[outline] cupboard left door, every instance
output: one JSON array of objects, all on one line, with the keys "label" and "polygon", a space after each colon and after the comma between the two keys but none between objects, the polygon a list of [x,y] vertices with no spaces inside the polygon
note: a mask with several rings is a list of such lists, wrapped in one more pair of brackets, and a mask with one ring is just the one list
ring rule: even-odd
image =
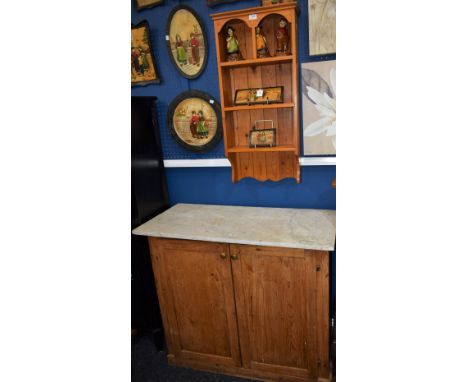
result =
[{"label": "cupboard left door", "polygon": [[229,255],[229,246],[225,244],[186,240],[149,238],[153,267],[169,353],[168,358],[171,363],[182,364],[187,361],[193,365],[202,364],[215,364],[229,366],[240,366],[240,358],[234,294]]}]

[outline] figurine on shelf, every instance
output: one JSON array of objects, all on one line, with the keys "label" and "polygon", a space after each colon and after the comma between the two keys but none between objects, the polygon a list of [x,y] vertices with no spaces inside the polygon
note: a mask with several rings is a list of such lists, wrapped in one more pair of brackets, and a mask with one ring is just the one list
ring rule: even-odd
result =
[{"label": "figurine on shelf", "polygon": [[264,58],[268,56],[268,48],[266,39],[264,35],[262,34],[260,25],[259,27],[258,25],[255,30],[256,30],[256,40],[257,58]]},{"label": "figurine on shelf", "polygon": [[288,53],[289,37],[287,26],[288,23],[286,19],[282,18],[281,18],[279,22],[279,26],[276,30],[277,47],[276,54],[278,56],[287,55]]},{"label": "figurine on shelf", "polygon": [[239,43],[234,33],[235,31],[233,27],[228,25],[227,30],[227,35],[228,35],[226,39],[227,47],[227,61],[236,61],[241,60],[243,59],[241,53],[239,49]]}]

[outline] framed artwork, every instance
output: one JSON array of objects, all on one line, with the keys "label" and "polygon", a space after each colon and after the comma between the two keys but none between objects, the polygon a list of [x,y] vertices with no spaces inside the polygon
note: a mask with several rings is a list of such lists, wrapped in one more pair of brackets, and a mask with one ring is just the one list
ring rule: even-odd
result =
[{"label": "framed artwork", "polygon": [[235,2],[241,1],[243,0],[207,0],[207,5],[210,6],[214,6],[219,4],[223,4]]},{"label": "framed artwork", "polygon": [[[256,120],[253,128],[249,134],[249,146],[254,148],[259,147],[271,147],[276,146],[276,128],[274,128],[274,124],[273,120]],[[270,125],[270,128],[259,129],[259,124],[265,125],[266,122]]]},{"label": "framed artwork", "polygon": [[206,65],[207,57],[207,37],[201,20],[192,8],[181,4],[173,9],[169,17],[166,29],[166,35],[167,45],[172,62],[181,74],[183,76],[190,79],[200,76]]},{"label": "framed artwork", "polygon": [[278,87],[258,88],[244,89],[236,90],[235,97],[235,105],[249,105],[262,104],[279,103],[283,103],[283,86],[276,86]]},{"label": "framed artwork", "polygon": [[157,5],[161,5],[164,1],[165,0],[135,0],[137,10],[141,10],[147,8],[149,8],[153,7]]},{"label": "framed artwork", "polygon": [[148,22],[145,20],[134,26],[132,24],[131,43],[131,85],[145,85],[153,83],[158,83],[161,81],[156,69],[155,61],[151,45],[150,35]]},{"label": "framed artwork", "polygon": [[336,0],[308,0],[309,30],[309,55],[318,55],[334,53],[336,52]]},{"label": "framed artwork", "polygon": [[303,125],[303,139],[304,155],[336,155],[336,60],[325,61],[305,63],[301,65],[302,99]]},{"label": "framed artwork", "polygon": [[213,148],[218,144],[222,137],[222,123],[220,106],[216,100],[208,94],[197,90],[190,90],[182,93],[173,100],[169,106],[167,116],[167,124],[170,131],[175,140],[182,146],[187,149],[196,152],[205,152]]}]

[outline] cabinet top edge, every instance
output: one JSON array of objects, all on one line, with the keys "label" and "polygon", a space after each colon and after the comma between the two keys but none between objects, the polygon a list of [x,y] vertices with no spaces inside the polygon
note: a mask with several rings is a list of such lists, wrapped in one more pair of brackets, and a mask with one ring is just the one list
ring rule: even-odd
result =
[{"label": "cabinet top edge", "polygon": [[133,234],[154,237],[194,240],[239,244],[270,246],[328,251],[334,250],[336,225],[336,210],[255,207],[188,204],[177,204],[168,210],[131,231]]}]

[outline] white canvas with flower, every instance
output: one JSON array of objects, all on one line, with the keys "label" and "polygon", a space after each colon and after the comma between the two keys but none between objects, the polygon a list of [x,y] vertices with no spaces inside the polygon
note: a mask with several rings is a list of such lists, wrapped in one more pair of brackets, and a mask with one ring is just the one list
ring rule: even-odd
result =
[{"label": "white canvas with flower", "polygon": [[301,69],[302,102],[303,124],[303,133],[304,155],[336,155],[336,60],[316,62],[302,64]]}]

